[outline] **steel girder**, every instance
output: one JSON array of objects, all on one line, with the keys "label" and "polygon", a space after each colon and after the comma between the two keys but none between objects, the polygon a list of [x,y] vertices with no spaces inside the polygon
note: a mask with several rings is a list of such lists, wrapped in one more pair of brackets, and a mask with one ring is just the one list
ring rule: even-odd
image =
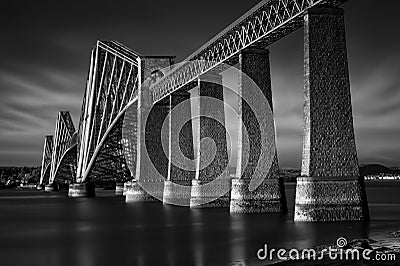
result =
[{"label": "steel girder", "polygon": [[107,181],[115,181],[122,182],[128,180],[131,175],[125,159],[122,134],[123,122],[124,122],[125,112],[121,112],[111,127],[110,125],[108,132],[104,136],[102,143],[97,147],[92,159],[92,163],[89,165],[87,178],[96,183]]},{"label": "steel girder", "polygon": [[39,185],[45,184],[49,180],[50,174],[50,168],[52,156],[53,146],[53,136],[48,134],[45,138],[43,152],[41,168],[41,172]]},{"label": "steel girder", "polygon": [[277,41],[283,37],[303,26],[303,16],[307,9],[326,5],[333,6],[338,6],[348,0],[264,0],[257,5],[200,48],[161,79],[150,87],[154,103],[159,101],[197,78],[201,75],[217,67],[224,62],[229,64],[242,49],[253,47],[265,47]]},{"label": "steel girder", "polygon": [[55,180],[53,180],[59,183],[66,183],[73,182],[75,179],[76,174],[77,158],[77,149],[76,134],[75,132],[73,139],[74,139],[72,143],[71,144],[72,146],[67,149],[64,153],[61,159],[58,167],[55,173]]},{"label": "steel girder", "polygon": [[[52,184],[56,178],[66,179],[71,180],[74,175],[73,169],[76,164],[76,159],[65,160],[65,157],[70,158],[70,154],[72,147],[76,145],[76,139],[75,128],[71,117],[69,111],[61,111],[58,115],[56,122],[56,126],[55,130],[53,148],[52,154],[51,165],[49,184]],[[66,168],[71,169],[67,171],[59,171]],[[76,158],[76,152],[75,155]]]},{"label": "steel girder", "polygon": [[125,110],[128,104],[137,96],[138,78],[138,63],[139,55],[133,51],[119,43],[115,42],[98,41],[96,45],[92,51],[90,68],[84,97],[82,105],[82,110],[78,132],[78,148],[77,182],[84,182],[89,178],[93,180],[115,179],[119,180],[129,178],[130,174],[124,158],[122,143],[122,127]]}]

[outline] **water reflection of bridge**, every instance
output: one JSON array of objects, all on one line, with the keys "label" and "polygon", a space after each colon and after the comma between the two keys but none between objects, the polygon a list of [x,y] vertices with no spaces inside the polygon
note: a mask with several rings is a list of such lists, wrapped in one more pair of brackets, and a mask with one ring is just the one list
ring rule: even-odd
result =
[{"label": "water reflection of bridge", "polygon": [[[304,59],[304,120],[302,176],[297,179],[295,221],[365,220],[369,217],[363,180],[359,176],[353,124],[343,10],[337,7],[346,0],[270,0],[261,2],[187,58],[183,63],[173,66],[173,56],[143,56],[116,42],[98,41],[93,50],[77,133],[68,113],[61,112],[58,118],[54,139],[46,137],[43,159],[41,183],[47,183],[48,190],[55,186],[57,179],[70,177],[70,196],[94,196],[94,183],[109,180],[125,184],[126,202],[158,200],[194,207],[230,207],[230,212],[287,212],[283,182],[279,176],[272,111],[272,95],[268,46],[303,26],[305,50]],[[238,160],[236,177],[231,180],[229,175],[221,72],[236,64],[240,70],[239,98],[239,115],[243,123],[239,130]],[[201,121],[195,129],[198,133],[197,150],[193,146],[193,132],[190,95],[189,90],[198,89],[200,97],[197,103]],[[256,86],[265,102],[261,104],[252,86]],[[249,190],[253,180],[259,181],[255,190]],[[214,151],[211,161],[207,158],[209,149]],[[180,190],[174,184],[182,185],[185,189]],[[167,127],[161,127],[166,119]],[[180,131],[177,126],[184,122]],[[162,145],[165,136],[167,145]],[[179,106],[180,112],[173,112]],[[179,157],[181,151],[185,158]]]}]

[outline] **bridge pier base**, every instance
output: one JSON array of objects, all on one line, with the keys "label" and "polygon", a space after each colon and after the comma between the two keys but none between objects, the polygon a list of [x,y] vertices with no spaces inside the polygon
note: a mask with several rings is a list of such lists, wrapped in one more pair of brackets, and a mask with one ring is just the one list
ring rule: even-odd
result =
[{"label": "bridge pier base", "polygon": [[116,183],[115,194],[117,196],[123,196],[124,190],[124,183]]},{"label": "bridge pier base", "polygon": [[[126,189],[125,196],[125,202],[127,203],[148,202],[154,202],[159,201],[144,190],[139,184],[137,180],[131,180],[133,181],[126,182],[125,185]],[[157,185],[158,189],[161,189],[159,185]]]},{"label": "bridge pier base", "polygon": [[230,190],[231,184],[230,179],[225,178],[218,180],[213,180],[211,184],[210,181],[194,180],[192,181],[192,185],[190,205],[191,208],[205,208],[226,207],[230,207],[230,191],[221,196],[220,195],[220,191]]},{"label": "bridge pier base", "polygon": [[282,195],[282,190],[284,194],[284,181],[280,178],[276,178],[272,179],[265,179],[257,189],[253,191],[249,191],[250,180],[244,179],[232,179],[232,186],[230,208],[230,213],[286,213],[287,210],[285,194]]},{"label": "bridge pier base", "polygon": [[199,89],[199,103],[200,125],[198,129],[198,141],[196,175],[192,183],[190,207],[193,208],[219,207],[229,207],[230,195],[230,179],[228,165],[228,158],[226,134],[222,76],[214,74],[207,74],[200,77],[198,81]]},{"label": "bridge pier base", "polygon": [[365,192],[365,185],[362,177],[347,177],[349,178],[340,177],[336,178],[332,177],[297,177],[295,216],[295,221],[342,221],[363,220],[368,219],[368,214],[364,213],[367,207],[364,203],[366,201]]},{"label": "bridge pier base", "polygon": [[82,197],[95,197],[95,184],[91,182],[86,182],[82,183],[73,183],[69,185],[68,196],[69,197],[73,198]]},{"label": "bridge pier base", "polygon": [[302,176],[297,179],[295,211],[294,221],[333,221],[368,220],[369,216],[364,181],[359,176],[359,171],[354,132],[345,32],[345,28],[343,10],[338,8],[319,8],[308,10],[305,16],[305,48],[304,67],[305,75],[304,97],[305,101],[304,109]]},{"label": "bridge pier base", "polygon": [[123,196],[126,196],[126,192],[129,186],[130,187],[132,183],[132,180],[129,181],[125,182],[123,186]]},{"label": "bridge pier base", "polygon": [[[243,124],[239,128],[238,160],[236,174],[237,178],[232,180],[232,186],[230,208],[230,213],[287,213],[287,208],[285,190],[283,180],[279,178],[279,169],[276,148],[271,83],[269,53],[268,49],[245,49],[239,55],[239,66],[241,70],[239,88],[239,116]],[[263,179],[259,185],[255,190],[251,191],[249,186],[252,179]],[[256,97],[255,90],[260,90],[263,97]],[[272,154],[272,162],[268,162],[269,158],[266,154]],[[270,168],[263,167],[268,164]],[[248,139],[245,137],[246,132]],[[268,109],[266,105],[270,105]]]},{"label": "bridge pier base", "polygon": [[[164,184],[163,203],[166,204],[171,204],[181,206],[189,206],[190,204],[191,195],[191,191],[189,188],[191,186],[191,181],[180,180],[176,181],[172,181],[166,180]],[[177,188],[177,185],[181,186],[185,186],[189,189],[181,189]]]},{"label": "bridge pier base", "polygon": [[57,183],[53,183],[49,184],[45,185],[44,189],[46,191],[44,192],[49,192],[58,191],[59,189],[59,187]]}]

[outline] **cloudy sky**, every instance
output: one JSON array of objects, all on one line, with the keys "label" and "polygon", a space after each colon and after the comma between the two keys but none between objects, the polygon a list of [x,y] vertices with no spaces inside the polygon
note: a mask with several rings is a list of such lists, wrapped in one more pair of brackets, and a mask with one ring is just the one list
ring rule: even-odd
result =
[{"label": "cloudy sky", "polygon": [[[98,1],[47,1],[10,1],[3,3],[0,12],[0,165],[40,165],[44,135],[54,133],[55,119],[59,110],[70,110],[76,124],[78,120],[89,64],[90,52],[97,39],[117,40],[143,55],[176,55],[179,62],[257,3],[258,0],[235,1],[227,0],[211,0],[127,1],[117,0],[104,2]],[[397,13],[400,7],[399,0],[374,1],[370,0],[352,0],[343,5],[346,12],[346,26],[357,146],[360,163],[381,163],[394,166],[400,164],[400,38],[398,28],[400,17]],[[276,116],[278,151],[281,166],[299,168],[301,160],[302,126],[303,54],[302,29],[270,46],[273,84],[274,106]],[[227,125],[231,124],[234,119],[227,119]]]}]

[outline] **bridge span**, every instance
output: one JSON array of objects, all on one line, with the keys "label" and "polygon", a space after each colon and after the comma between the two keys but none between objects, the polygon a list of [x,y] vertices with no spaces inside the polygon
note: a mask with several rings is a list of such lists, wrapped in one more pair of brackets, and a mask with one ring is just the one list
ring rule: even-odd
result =
[{"label": "bridge span", "polygon": [[[344,17],[343,9],[339,7],[346,0],[264,0],[250,10],[182,62],[174,66],[174,56],[143,56],[117,42],[98,41],[93,50],[77,136],[77,168],[74,183],[70,185],[69,196],[94,196],[94,183],[106,179],[125,184],[126,202],[161,200],[165,203],[189,206],[193,208],[226,207],[233,213],[268,212],[288,212],[283,181],[280,176],[276,145],[268,46],[296,30],[304,26],[304,109],[302,171],[296,185],[295,221],[368,220],[369,216],[364,182],[359,173],[354,133]],[[229,176],[223,90],[221,72],[235,64],[240,72],[238,92],[240,119],[237,170],[233,179]],[[197,103],[201,122],[195,129],[192,122],[190,90],[198,88],[200,98]],[[259,90],[266,102],[261,104],[253,86]],[[193,130],[198,132],[197,148],[193,146]],[[48,164],[48,152],[46,148],[42,165]],[[208,150],[214,150],[214,157],[208,158]],[[186,159],[178,157],[180,150]]]}]

